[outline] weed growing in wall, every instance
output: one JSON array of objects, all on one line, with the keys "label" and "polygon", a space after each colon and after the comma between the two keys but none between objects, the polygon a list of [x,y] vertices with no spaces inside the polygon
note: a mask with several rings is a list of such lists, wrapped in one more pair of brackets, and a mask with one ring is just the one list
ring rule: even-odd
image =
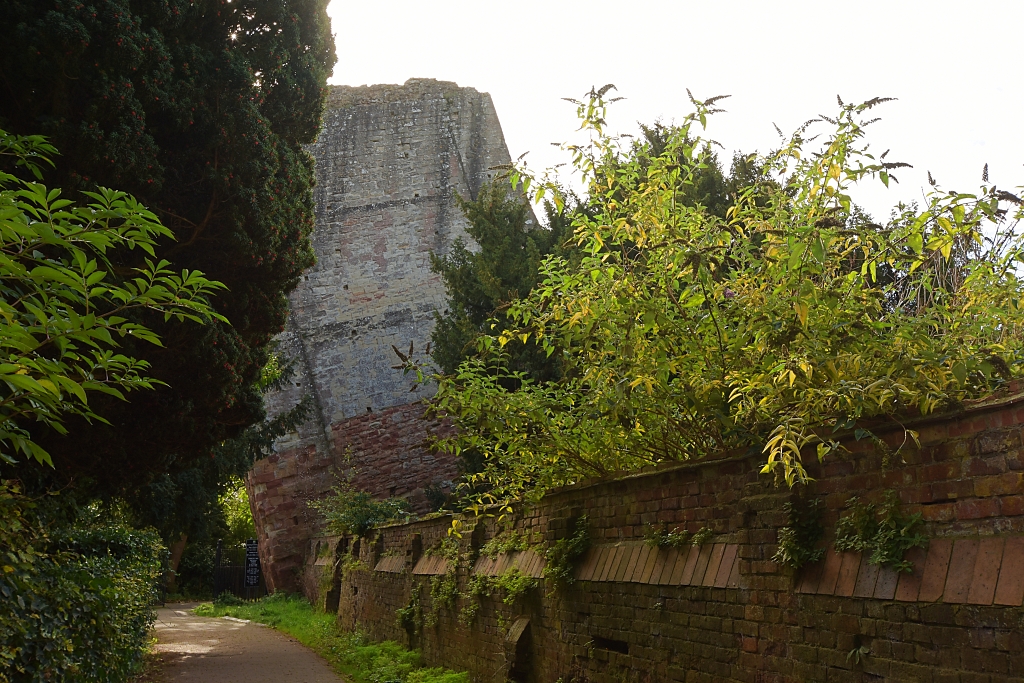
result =
[{"label": "weed growing in wall", "polygon": [[411,593],[410,598],[405,607],[400,608],[396,610],[397,624],[411,636],[415,635],[419,629],[419,625],[422,619],[422,611],[420,603],[419,588],[417,585]]},{"label": "weed growing in wall", "polygon": [[460,624],[467,626],[471,625],[475,619],[480,607],[480,598],[490,595],[490,583],[487,576],[479,575],[475,575],[467,582],[466,591],[460,595],[466,602],[463,606],[459,614],[458,620]]},{"label": "weed growing in wall", "polygon": [[712,538],[713,534],[713,530],[709,527],[703,527],[692,536],[692,546],[702,546]]},{"label": "weed growing in wall", "polygon": [[687,531],[676,528],[671,531],[667,531],[664,527],[659,528],[648,523],[644,533],[644,540],[645,544],[653,548],[683,548],[690,540],[691,534]]},{"label": "weed growing in wall", "polygon": [[848,513],[839,520],[836,527],[835,548],[837,552],[852,551],[870,553],[869,563],[890,567],[901,572],[912,572],[912,563],[904,559],[905,553],[912,548],[924,546],[928,540],[916,530],[921,523],[921,514],[904,515],[899,508],[899,500],[895,491],[891,490],[885,492],[882,505],[860,502],[856,496],[847,502]]},{"label": "weed growing in wall", "polygon": [[524,551],[530,549],[530,544],[527,536],[520,532],[511,529],[503,532],[491,539],[481,547],[480,554],[494,559],[501,554]]},{"label": "weed growing in wall", "polygon": [[587,515],[582,515],[576,521],[573,534],[566,538],[558,540],[548,548],[544,554],[545,560],[544,577],[552,580],[555,588],[568,586],[574,583],[573,569],[576,560],[584,554],[590,545]]},{"label": "weed growing in wall", "polygon": [[353,490],[347,483],[334,488],[332,494],[318,501],[311,501],[310,505],[319,512],[328,530],[337,534],[351,534],[361,538],[371,529],[380,524],[402,519],[408,520],[411,515],[408,502],[400,498],[390,498],[383,500],[375,500],[366,492]]},{"label": "weed growing in wall", "polygon": [[772,561],[797,569],[806,563],[821,560],[825,549],[816,548],[824,532],[820,521],[821,511],[821,501],[816,499],[808,502],[785,503],[784,508],[788,516],[788,525],[778,530],[778,549]]},{"label": "weed growing in wall", "polygon": [[500,589],[503,593],[502,602],[507,605],[514,605],[518,599],[532,589],[537,587],[538,583],[537,579],[522,573],[518,568],[510,568],[500,575],[496,577],[492,577],[490,581],[492,586],[496,589]]}]

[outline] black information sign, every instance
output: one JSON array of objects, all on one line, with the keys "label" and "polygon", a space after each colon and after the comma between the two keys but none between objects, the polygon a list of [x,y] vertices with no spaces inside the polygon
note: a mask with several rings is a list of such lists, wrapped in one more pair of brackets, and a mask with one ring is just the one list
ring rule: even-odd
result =
[{"label": "black information sign", "polygon": [[258,587],[260,578],[260,562],[258,554],[258,546],[255,540],[246,540],[245,580],[244,578],[244,584],[246,588]]}]

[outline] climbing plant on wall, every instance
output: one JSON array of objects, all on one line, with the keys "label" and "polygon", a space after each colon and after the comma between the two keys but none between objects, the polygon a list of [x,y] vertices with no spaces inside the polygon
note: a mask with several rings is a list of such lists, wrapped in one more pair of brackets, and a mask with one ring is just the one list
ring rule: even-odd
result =
[{"label": "climbing plant on wall", "polygon": [[[931,413],[988,393],[1020,374],[1024,360],[1018,267],[1024,250],[1017,224],[1022,216],[1020,199],[987,181],[974,193],[945,192],[933,186],[922,206],[899,205],[886,225],[877,225],[856,208],[852,194],[857,183],[873,179],[889,184],[900,165],[870,151],[866,139],[873,110],[885,100],[839,105],[836,115],[806,123],[774,153],[750,160],[750,183],[737,191],[724,217],[679,201],[702,166],[702,134],[718,98],[693,102],[695,110],[672,130],[659,154],[648,144],[625,144],[606,133],[606,88],[579,103],[579,115],[591,142],[569,148],[596,211],[574,218],[575,242],[583,257],[577,265],[553,256],[542,264],[542,281],[528,296],[509,304],[507,329],[477,339],[477,353],[440,381],[433,408],[449,416],[459,429],[438,446],[456,454],[470,449],[483,455],[483,471],[469,476],[474,506],[536,497],[553,487],[594,476],[736,448],[756,448],[764,454],[764,470],[792,483],[806,480],[805,453],[826,459],[840,447],[832,436],[870,417],[899,424],[904,416]],[[565,372],[555,381],[535,381],[506,362],[518,345],[532,345],[561,360]],[[556,186],[522,172],[512,177],[539,197],[558,198]],[[917,436],[904,428],[905,444]]]}]

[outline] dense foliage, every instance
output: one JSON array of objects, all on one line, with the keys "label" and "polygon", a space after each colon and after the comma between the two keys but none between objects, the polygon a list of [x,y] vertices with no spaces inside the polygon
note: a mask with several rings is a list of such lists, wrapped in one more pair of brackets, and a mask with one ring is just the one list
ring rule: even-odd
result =
[{"label": "dense foliage", "polygon": [[[431,255],[431,269],[442,277],[448,296],[448,307],[443,313],[435,312],[436,325],[432,334],[432,357],[443,372],[452,372],[475,351],[475,340],[481,333],[504,329],[505,317],[494,315],[509,302],[527,295],[539,280],[539,265],[547,255],[562,253],[562,244],[570,235],[571,209],[564,206],[557,212],[551,203],[546,204],[548,226],[535,226],[533,214],[523,196],[509,191],[506,182],[495,181],[482,187],[474,200],[459,198],[460,206],[467,220],[467,231],[477,247],[471,250],[463,240],[457,239],[446,256]],[[557,368],[544,354],[525,347],[512,363],[537,379],[548,379],[557,375]]]},{"label": "dense foliage", "polygon": [[[1022,256],[1020,199],[987,182],[976,195],[932,190],[923,208],[899,205],[885,227],[872,223],[857,210],[849,193],[856,182],[875,176],[887,184],[896,165],[870,153],[865,142],[868,111],[881,101],[840,106],[837,118],[807,123],[779,151],[751,161],[752,182],[736,194],[724,218],[681,201],[705,162],[697,125],[705,126],[715,100],[704,102],[672,132],[658,155],[649,143],[623,145],[605,133],[603,91],[579,105],[584,127],[592,133],[591,143],[572,148],[594,210],[574,216],[575,241],[583,255],[577,265],[551,257],[542,266],[543,281],[526,297],[508,306],[509,328],[477,339],[478,354],[440,380],[434,407],[452,418],[459,431],[440,445],[455,454],[470,449],[483,455],[484,470],[470,477],[478,505],[537,496],[554,486],[663,461],[697,458],[714,451],[751,448],[764,451],[765,469],[791,483],[807,478],[801,459],[808,449],[823,459],[840,447],[834,434],[853,429],[870,438],[866,417],[898,425],[904,416],[930,413],[990,392],[1021,373],[1024,355],[1017,265]],[[537,381],[508,366],[516,345],[533,345],[558,358],[565,372],[555,381]],[[832,126],[814,147],[805,137],[808,126]],[[551,195],[557,188],[532,184]],[[905,429],[907,444],[917,435]]]},{"label": "dense foliage", "polygon": [[411,514],[408,501],[401,498],[374,499],[369,493],[353,489],[350,485],[344,483],[333,489],[332,494],[310,503],[320,514],[328,530],[336,534],[352,534],[360,538],[377,525],[402,519],[408,519]]},{"label": "dense foliage", "polygon": [[[161,383],[151,378],[149,363],[119,352],[125,340],[138,340],[158,347],[162,341],[151,329],[130,319],[138,311],[161,314],[164,320],[202,322],[225,319],[211,309],[206,298],[223,287],[197,271],[173,271],[166,260],[155,260],[154,251],[158,241],[171,238],[171,232],[129,194],[103,188],[83,194],[89,203],[82,205],[61,196],[61,191],[0,171],[0,387],[0,459],[9,466],[28,457],[52,465],[49,453],[38,444],[32,431],[42,424],[63,435],[70,415],[105,422],[90,406],[90,395],[109,395],[122,400],[125,392],[141,388],[152,389]],[[0,158],[5,157],[39,177],[56,152],[40,136],[13,136],[0,129]],[[146,255],[139,266],[120,272],[114,261],[134,250]]]},{"label": "dense foliage", "polygon": [[853,551],[869,553],[868,558],[870,563],[892,568],[901,572],[912,572],[913,564],[904,558],[911,548],[926,546],[928,539],[919,532],[923,517],[919,512],[908,516],[900,510],[899,495],[891,489],[885,493],[882,504],[865,503],[854,497],[847,501],[847,513],[841,517],[836,526],[835,550],[839,552]]},{"label": "dense foliage", "polygon": [[[176,245],[163,240],[156,252],[176,269],[200,270],[228,285],[215,301],[216,310],[232,322],[203,326],[165,325],[161,316],[137,316],[164,339],[163,349],[126,342],[126,354],[151,362],[151,375],[169,386],[138,394],[131,402],[105,401],[93,407],[112,424],[75,422],[73,439],[49,433],[44,443],[57,465],[54,475],[104,494],[119,495],[147,482],[152,474],[177,471],[209,456],[211,448],[264,418],[258,378],[268,359],[268,342],[284,325],[287,293],[314,258],[308,238],[313,225],[313,161],[301,146],[315,140],[324,104],[327,78],[336,57],[324,0],[169,0],[155,2],[52,0],[0,0],[5,30],[0,52],[0,126],[19,134],[44,133],[63,153],[46,181],[74,199],[100,185],[122,189],[139,198],[179,238]],[[142,259],[126,254],[117,263],[122,269],[144,265]]]},{"label": "dense foliage", "polygon": [[157,582],[163,563],[164,551],[156,532],[136,530],[106,521],[53,528],[31,502],[7,482],[0,482],[0,627],[0,682],[43,681],[124,682],[139,669],[150,635]]}]

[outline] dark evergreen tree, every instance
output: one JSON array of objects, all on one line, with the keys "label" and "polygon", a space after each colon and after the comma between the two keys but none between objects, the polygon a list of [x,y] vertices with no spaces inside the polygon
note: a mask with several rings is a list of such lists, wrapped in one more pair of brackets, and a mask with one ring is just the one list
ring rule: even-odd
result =
[{"label": "dark evergreen tree", "polygon": [[[461,240],[457,240],[447,256],[431,255],[431,269],[442,276],[449,297],[448,310],[435,314],[436,324],[432,337],[432,358],[444,372],[452,372],[466,358],[475,353],[474,341],[479,333],[493,324],[500,330],[504,327],[503,305],[528,294],[538,282],[538,266],[547,255],[563,253],[563,242],[571,235],[571,207],[560,212],[550,205],[545,205],[548,227],[533,225],[533,214],[522,198],[511,193],[503,180],[482,186],[475,200],[460,199],[460,205],[469,223],[467,231],[479,248],[473,251]],[[548,360],[541,350],[531,346],[510,350],[517,354],[512,367],[526,371],[538,379],[548,379],[558,371],[553,360]]]},{"label": "dark evergreen tree", "polygon": [[[157,350],[125,340],[127,350],[152,362],[152,374],[169,386],[132,395],[130,403],[97,400],[95,410],[111,424],[68,424],[73,438],[41,435],[55,462],[54,475],[101,495],[123,495],[162,476],[194,470],[197,463],[216,457],[215,447],[265,418],[258,379],[268,361],[268,341],[284,327],[287,294],[314,259],[308,237],[313,226],[313,161],[301,146],[315,140],[324,106],[327,79],[336,57],[324,0],[0,0],[5,30],[0,52],[0,126],[13,132],[46,134],[63,155],[45,181],[73,196],[75,191],[102,185],[130,191],[157,214],[179,239],[159,253],[176,267],[199,269],[230,287],[213,303],[232,323],[167,327],[161,319],[144,321],[162,335],[165,347]],[[119,264],[126,273],[133,263]]]}]

